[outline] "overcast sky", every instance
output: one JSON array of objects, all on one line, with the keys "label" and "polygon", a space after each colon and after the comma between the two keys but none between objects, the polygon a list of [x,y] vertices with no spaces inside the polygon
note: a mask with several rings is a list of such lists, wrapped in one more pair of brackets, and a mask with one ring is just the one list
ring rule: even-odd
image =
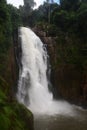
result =
[{"label": "overcast sky", "polygon": [[[12,4],[17,7],[20,5],[23,5],[23,0],[7,0],[8,3]],[[37,3],[37,8],[40,4],[44,3],[42,2],[47,0],[33,0]],[[57,1],[59,0],[54,0]]]},{"label": "overcast sky", "polygon": [[[23,0],[7,0],[8,3],[12,4],[17,7],[20,5],[23,5]],[[40,4],[44,3],[42,2],[46,0],[33,0],[37,3],[37,8]]]}]

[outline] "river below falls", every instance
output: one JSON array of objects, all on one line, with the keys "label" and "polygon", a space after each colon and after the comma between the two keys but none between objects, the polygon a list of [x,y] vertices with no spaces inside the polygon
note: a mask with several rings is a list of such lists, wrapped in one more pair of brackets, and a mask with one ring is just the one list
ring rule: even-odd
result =
[{"label": "river below falls", "polygon": [[76,112],[75,113],[70,115],[66,114],[68,115],[61,115],[63,114],[59,115],[61,114],[55,115],[38,115],[34,116],[34,130],[87,130],[87,110],[82,109],[78,109],[74,111]]}]

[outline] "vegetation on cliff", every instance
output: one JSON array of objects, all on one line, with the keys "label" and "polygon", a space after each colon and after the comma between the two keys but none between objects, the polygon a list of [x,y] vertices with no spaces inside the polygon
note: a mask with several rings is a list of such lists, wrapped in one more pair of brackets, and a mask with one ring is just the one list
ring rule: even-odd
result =
[{"label": "vegetation on cliff", "polygon": [[8,91],[12,88],[9,88],[9,86],[5,80],[0,77],[0,129],[3,130],[11,130],[9,129],[14,130],[33,130],[33,117],[32,113],[28,110],[22,105],[18,103],[13,98],[12,99],[8,93]]},{"label": "vegetation on cliff", "polygon": [[32,113],[28,110],[22,105],[18,103],[17,102],[14,97],[14,91],[13,89],[15,85],[16,80],[16,70],[14,54],[13,44],[14,42],[14,34],[18,27],[19,26],[22,24],[20,15],[19,10],[11,5],[7,5],[6,0],[0,0],[0,129],[3,130],[33,130],[33,117]]},{"label": "vegetation on cliff", "polygon": [[[6,0],[0,0],[0,116],[0,129],[4,129],[2,130],[9,129],[7,130],[12,129],[12,130],[17,129],[19,130],[24,129],[32,129],[32,128],[28,126],[28,120],[32,125],[32,114],[23,107],[25,106],[20,105],[15,101],[13,97],[14,93],[13,88],[15,80],[15,76],[16,68],[14,65],[15,63],[14,56],[13,43],[18,41],[15,39],[15,35],[17,31],[19,26],[23,25],[24,26],[37,27],[38,29],[39,30],[44,32],[44,36],[47,37],[54,37],[54,42],[50,45],[54,47],[54,51],[49,53],[51,53],[52,74],[51,79],[58,95],[59,92],[61,96],[67,99],[78,102],[83,102],[87,103],[87,28],[87,0],[76,0],[78,1],[70,0],[60,0],[60,4],[54,3],[55,2],[49,3],[49,0],[47,0],[44,4],[39,6],[38,9],[33,9],[35,2],[32,0],[29,2],[28,0],[24,0],[24,6],[20,6],[19,9],[18,9],[12,5],[7,5]],[[9,57],[11,58],[9,61]],[[13,71],[14,69],[15,67],[15,71]],[[24,115],[26,115],[25,117],[24,119]]]}]

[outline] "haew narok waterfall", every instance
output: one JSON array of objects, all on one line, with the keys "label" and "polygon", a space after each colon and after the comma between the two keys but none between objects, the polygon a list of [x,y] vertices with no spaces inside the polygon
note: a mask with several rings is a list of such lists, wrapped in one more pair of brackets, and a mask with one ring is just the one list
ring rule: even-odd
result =
[{"label": "haew narok waterfall", "polygon": [[20,69],[19,76],[18,89],[17,98],[20,103],[22,103],[28,108],[35,114],[45,114],[49,115],[58,114],[68,114],[73,113],[73,107],[66,102],[64,101],[55,101],[53,100],[53,96],[51,92],[49,92],[48,86],[47,69],[47,64],[48,56],[47,51],[45,47],[39,38],[31,29],[25,27],[21,27],[19,30],[19,36],[21,39],[22,53],[22,57],[21,62],[22,66]]}]

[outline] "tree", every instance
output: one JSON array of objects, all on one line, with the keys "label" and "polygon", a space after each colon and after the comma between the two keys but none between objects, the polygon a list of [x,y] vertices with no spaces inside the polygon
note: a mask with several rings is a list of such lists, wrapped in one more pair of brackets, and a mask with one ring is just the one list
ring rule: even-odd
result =
[{"label": "tree", "polygon": [[51,16],[51,4],[55,3],[54,2],[54,0],[46,0],[46,1],[48,5],[48,21],[50,24],[51,20],[50,22]]},{"label": "tree", "polygon": [[[8,13],[6,4],[6,0],[1,0],[0,3],[0,24],[2,24],[3,24],[3,20],[5,23],[8,18]],[[1,23],[1,22],[2,22],[2,23]]]},{"label": "tree", "polygon": [[80,31],[78,31],[80,35],[80,37],[85,38],[83,39],[87,40],[87,3],[82,2],[82,3],[79,8],[77,13],[78,25],[78,30]]},{"label": "tree", "polygon": [[22,8],[20,5],[20,10],[22,18],[24,25],[30,25],[28,24],[29,22],[29,18],[33,10],[33,6],[34,7],[36,3],[35,4],[34,0],[24,0],[24,6]]},{"label": "tree", "polygon": [[8,11],[8,7],[6,3],[6,0],[0,0],[0,76],[4,76],[6,67],[8,67],[6,65],[7,57],[7,53],[10,46],[11,40],[11,25],[10,16]]},{"label": "tree", "polygon": [[25,8],[30,9],[34,7],[36,3],[35,4],[34,0],[24,0],[24,4]]},{"label": "tree", "polygon": [[57,12],[59,11],[55,12],[55,13],[53,17],[53,24],[54,24],[58,27],[62,29],[64,31],[67,27],[68,15],[67,11],[61,10],[62,11]]},{"label": "tree", "polygon": [[9,4],[8,7],[8,9],[11,21],[12,29],[13,32],[18,29],[19,26],[21,25],[22,21],[19,9],[18,9],[12,5]]},{"label": "tree", "polygon": [[60,4],[62,9],[64,9],[68,11],[73,11],[77,10],[80,3],[80,0],[60,0]]},{"label": "tree", "polygon": [[[10,25],[12,25],[10,24],[10,16],[9,16],[8,7],[7,7],[6,0],[2,0],[0,1],[0,33],[1,35],[0,36],[2,36],[3,35],[3,38],[5,34],[5,37],[7,36],[8,38],[10,33],[10,29],[11,28]],[[1,44],[1,42],[0,43]],[[4,39],[5,39],[5,38]],[[1,40],[0,40],[1,41]],[[4,46],[4,45],[3,46]]]},{"label": "tree", "polygon": [[54,0],[46,0],[47,3],[51,3],[49,2],[54,3]]}]

